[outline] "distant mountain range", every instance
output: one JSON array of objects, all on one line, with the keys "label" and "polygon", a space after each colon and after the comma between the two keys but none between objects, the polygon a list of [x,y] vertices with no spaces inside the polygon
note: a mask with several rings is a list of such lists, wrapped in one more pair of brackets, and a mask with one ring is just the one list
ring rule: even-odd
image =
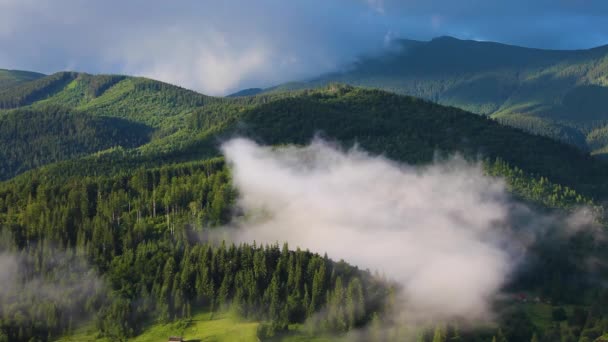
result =
[{"label": "distant mountain range", "polygon": [[424,98],[444,105],[453,106],[478,114],[488,115],[503,123],[532,132],[561,140],[597,154],[608,153],[608,45],[586,50],[546,50],[520,47],[490,42],[482,42],[445,37],[440,37],[430,41],[396,40],[385,55],[364,58],[344,71],[327,74],[308,81],[288,83],[262,90],[250,89],[233,95],[251,95],[257,93],[313,88],[336,82],[357,86],[377,88],[397,93]]}]

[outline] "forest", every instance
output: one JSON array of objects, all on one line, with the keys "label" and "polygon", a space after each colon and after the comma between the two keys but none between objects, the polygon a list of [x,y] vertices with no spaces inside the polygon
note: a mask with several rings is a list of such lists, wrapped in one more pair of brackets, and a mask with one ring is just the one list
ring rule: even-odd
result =
[{"label": "forest", "polygon": [[137,336],[154,324],[186,321],[200,311],[231,312],[244,320],[258,322],[257,338],[274,341],[294,334],[294,329],[306,336],[346,337],[363,341],[402,340],[415,334],[418,341],[592,341],[608,332],[607,291],[600,285],[608,274],[602,262],[586,268],[588,260],[606,260],[606,242],[583,231],[570,235],[550,234],[530,247],[534,258],[506,284],[504,292],[539,299],[538,306],[550,311],[548,321],[539,321],[530,311],[535,304],[507,298],[494,303],[499,314],[494,324],[471,329],[461,322],[436,323],[416,329],[396,322],[399,287],[389,275],[370,270],[281,241],[271,244],[231,242],[227,223],[247,217],[238,205],[239,189],[233,184],[231,170],[218,150],[221,142],[235,136],[245,136],[267,145],[306,144],[319,135],[348,149],[356,144],[370,153],[418,167],[456,153],[472,163],[479,163],[487,175],[502,178],[513,197],[548,215],[571,212],[584,205],[594,211],[602,225],[605,220],[603,203],[608,187],[606,177],[607,163],[576,147],[501,124],[493,119],[412,97],[336,84],[319,89],[283,92],[231,98],[213,98],[161,82],[135,77],[62,73],[15,85],[0,92],[4,110],[0,111],[0,178],[0,263],[0,278],[7,284],[0,294],[0,341],[52,341],[71,334],[86,325],[95,327],[99,339],[125,340]]},{"label": "forest", "polygon": [[[604,45],[596,48],[579,50],[545,50],[490,42],[460,39],[448,35],[425,41],[398,39],[392,42],[392,51],[381,55],[362,58],[344,71],[330,73],[302,82],[291,82],[257,91],[262,94],[289,90],[318,88],[336,82],[362,87],[382,89],[391,92],[416,96],[448,106],[453,106],[478,114],[498,119],[504,124],[522,129],[528,132],[545,136],[600,154],[605,145],[598,146],[589,140],[603,132],[607,124],[606,115],[608,92],[604,75],[608,70],[608,47]],[[448,63],[445,56],[451,56]]]}]

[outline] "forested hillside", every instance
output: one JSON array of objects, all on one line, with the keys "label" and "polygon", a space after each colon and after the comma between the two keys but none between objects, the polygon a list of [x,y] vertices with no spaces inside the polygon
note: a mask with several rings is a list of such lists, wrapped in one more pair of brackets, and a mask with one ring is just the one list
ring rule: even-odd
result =
[{"label": "forested hillside", "polygon": [[36,110],[28,109],[21,109],[12,111],[0,117],[0,159],[2,163],[0,167],[0,179],[6,179],[30,169],[52,162],[60,161],[85,155],[112,147],[122,146],[128,148],[136,147],[148,142],[152,131],[150,127],[118,118],[104,117],[96,117],[64,107],[48,106]]},{"label": "forested hillside", "polygon": [[600,148],[595,144],[586,142],[592,131],[606,127],[608,88],[608,46],[585,50],[562,51],[533,49],[488,42],[465,41],[450,37],[440,37],[427,42],[403,40],[395,41],[389,52],[379,57],[364,58],[345,71],[322,76],[308,82],[290,83],[265,90],[274,91],[317,87],[333,82],[340,82],[358,86],[372,87],[423,98],[446,105],[455,106],[475,113],[492,116],[501,122],[535,133],[551,137],[599,153]]},{"label": "forested hillside", "polygon": [[[230,185],[228,173],[220,160],[138,171],[128,176],[78,178],[67,183],[33,178],[24,188],[18,183],[0,184],[0,219],[2,253],[14,254],[23,264],[10,280],[10,292],[2,292],[0,315],[0,337],[26,341],[32,336],[42,339],[52,338],[68,332],[86,319],[94,318],[101,335],[119,339],[139,333],[149,319],[168,321],[191,316],[192,312],[201,308],[220,310],[232,307],[242,317],[272,322],[264,328],[264,337],[286,329],[288,323],[302,322],[324,307],[334,310],[323,329],[330,331],[346,331],[371,319],[371,313],[382,309],[389,285],[343,262],[335,263],[327,258],[303,250],[289,251],[288,246],[218,245],[201,243],[207,228],[228,222],[235,193]],[[39,297],[33,284],[39,277],[73,290],[55,298]],[[88,278],[92,269],[104,275],[104,286],[90,280],[76,286],[59,278]],[[62,268],[75,260],[88,261],[84,266]]]},{"label": "forested hillside", "polygon": [[46,75],[34,72],[15,70],[0,69],[0,92],[5,89],[16,85],[22,83],[40,78]]},{"label": "forested hillside", "polygon": [[[362,340],[385,340],[398,287],[386,279],[352,265],[305,251],[306,246],[242,244],[223,243],[222,225],[244,215],[234,205],[237,192],[219,151],[220,143],[234,136],[246,136],[268,145],[307,144],[316,134],[348,148],[356,144],[373,154],[381,154],[393,160],[419,165],[456,153],[483,164],[486,174],[504,178],[513,195],[549,213],[589,205],[600,214],[608,189],[606,175],[608,165],[577,148],[501,124],[486,117],[412,97],[336,84],[319,89],[231,98],[214,98],[153,80],[120,76],[97,76],[74,73],[61,73],[11,87],[0,95],[5,108],[0,114],[0,157],[5,179],[0,185],[0,255],[5,263],[19,265],[0,274],[12,283],[0,296],[0,340],[53,340],[85,325],[94,326],[98,338],[121,340],[138,335],[155,323],[186,322],[198,312],[231,310],[241,318],[259,322],[258,338],[275,340],[307,330],[308,337],[324,335],[336,338],[357,327],[375,327],[362,333]],[[495,337],[528,342],[535,333],[546,341],[554,341],[555,335],[596,338],[606,331],[605,292],[595,284],[606,272],[600,263],[590,270],[584,262],[605,259],[605,244],[581,231],[565,238],[557,235],[530,248],[536,258],[509,282],[508,291],[526,291],[546,299],[538,306],[549,311],[567,307],[568,322],[556,326],[529,316],[528,307],[502,303],[498,325],[464,331],[456,325],[426,327],[420,336],[424,342],[459,337],[468,341],[487,341]],[[408,333],[405,328],[390,332],[394,338]],[[302,327],[303,322],[315,322],[314,329]]]},{"label": "forested hillside", "polygon": [[[186,126],[186,117],[195,108],[209,101],[219,100],[171,85],[147,79],[113,75],[92,75],[70,72],[61,72],[10,87],[0,93],[0,120],[0,139],[3,143],[2,154],[5,161],[0,169],[0,179],[5,179],[35,167],[115,147],[133,148],[148,142],[153,135],[160,136],[170,134]],[[14,108],[24,108],[25,110],[10,110]]]},{"label": "forested hillside", "polygon": [[[69,160],[35,172],[60,177],[122,172],[140,167],[157,167],[168,162],[183,162],[217,156],[219,140],[237,134],[247,134],[264,143],[305,143],[317,133],[324,134],[330,139],[337,139],[348,145],[357,142],[370,151],[385,154],[394,159],[415,163],[429,162],[436,152],[450,153],[459,152],[473,159],[501,160],[532,178],[546,177],[555,183],[567,186],[590,198],[601,199],[605,191],[604,173],[605,165],[577,149],[500,125],[493,121],[452,108],[443,107],[421,100],[375,91],[339,86],[334,86],[316,91],[306,91],[224,99],[207,97],[184,89],[151,80],[118,76],[93,76],[85,74],[60,73],[12,88],[14,92],[40,88],[40,84],[58,82],[62,85],[31,104],[26,116],[21,116],[19,111],[5,115],[5,122],[35,123],[19,133],[24,135],[21,140],[26,141],[28,130],[50,127],[46,135],[57,138],[57,143],[75,133],[83,142],[69,147],[70,151],[57,151],[65,147],[42,144],[28,145],[56,151],[49,153],[32,152],[15,154],[7,160],[6,165],[22,165],[5,172],[7,177],[34,167],[115,146],[120,147],[76,160]],[[89,125],[92,117],[112,124],[112,142],[99,143],[90,134],[108,136],[102,131],[69,130],[49,124],[53,117],[45,118],[45,111],[52,110],[62,113],[57,121],[64,121],[65,109],[57,109],[58,104],[78,113],[68,118],[83,117]],[[142,145],[151,131],[151,126],[155,131],[150,142],[134,150],[128,148]],[[599,147],[602,140],[599,132],[591,136]],[[12,123],[13,130],[5,131],[7,142],[17,123]],[[42,120],[35,120],[33,109]],[[122,131],[120,125],[131,128]]]}]

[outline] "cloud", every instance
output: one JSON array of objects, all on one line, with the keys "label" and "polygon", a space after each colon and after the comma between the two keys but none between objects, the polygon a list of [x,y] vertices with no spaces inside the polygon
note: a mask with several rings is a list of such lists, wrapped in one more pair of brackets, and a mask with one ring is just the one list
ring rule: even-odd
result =
[{"label": "cloud", "polygon": [[309,1],[301,2],[270,0],[181,1],[177,3],[152,0],[85,2],[74,0],[0,0],[0,61],[3,67],[49,72],[71,69],[96,73],[119,73],[136,74],[160,79],[211,94],[219,95],[243,88],[271,86],[282,82],[307,78],[345,66],[362,55],[382,51],[385,36],[428,40],[440,34],[550,48],[572,48],[589,47],[608,42],[608,6],[604,0],[523,1],[480,1],[417,0],[407,1],[387,0]]},{"label": "cloud", "polygon": [[51,319],[43,309],[52,307],[59,321],[58,325],[65,327],[72,323],[76,323],[87,318],[83,307],[93,300],[99,300],[105,296],[108,289],[105,283],[98,275],[84,260],[83,256],[46,246],[41,248],[24,250],[19,252],[10,252],[0,247],[0,306],[1,310],[6,317],[18,316],[20,321],[48,323]]},{"label": "cloud", "polygon": [[374,157],[356,149],[343,152],[317,140],[307,147],[261,147],[247,140],[239,139],[225,143],[222,149],[232,168],[234,182],[241,196],[239,202],[249,217],[241,224],[237,240],[271,243],[282,241],[321,253],[327,252],[334,259],[342,258],[361,267],[381,271],[402,285],[408,313],[412,319],[428,320],[461,318],[469,321],[486,320],[490,317],[490,305],[524,251],[524,242],[513,239],[509,219],[509,198],[502,180],[484,176],[479,165],[471,165],[457,158],[420,169],[394,163],[381,157]]},{"label": "cloud", "polygon": [[238,202],[246,216],[233,224],[238,228],[233,238],[238,241],[271,243],[287,241],[292,248],[301,247],[365,268],[382,272],[402,286],[404,319],[417,323],[457,320],[472,323],[486,322],[493,319],[492,303],[502,296],[501,290],[527,258],[532,256],[534,243],[550,237],[564,240],[582,231],[593,233],[597,241],[604,239],[593,212],[584,207],[569,213],[542,214],[513,199],[508,192],[502,179],[486,176],[480,164],[472,164],[456,157],[421,167],[399,164],[379,156],[372,156],[356,148],[344,151],[317,139],[307,146],[262,147],[249,140],[239,138],[223,143],[222,150],[231,168],[234,183],[240,195]]}]

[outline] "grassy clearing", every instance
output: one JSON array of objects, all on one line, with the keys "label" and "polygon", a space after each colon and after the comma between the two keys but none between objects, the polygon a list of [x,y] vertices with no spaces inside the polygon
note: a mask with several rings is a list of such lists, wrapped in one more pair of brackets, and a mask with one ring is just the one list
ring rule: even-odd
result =
[{"label": "grassy clearing", "polygon": [[147,342],[166,341],[169,336],[182,336],[186,341],[199,342],[246,341],[257,341],[256,332],[258,323],[241,321],[226,314],[219,315],[206,312],[194,315],[190,321],[179,321],[174,323],[153,325],[142,334],[130,340],[134,342]]},{"label": "grassy clearing", "polygon": [[[186,341],[193,342],[225,342],[232,341],[253,342],[258,341],[256,333],[258,323],[242,321],[227,314],[214,314],[209,312],[205,312],[194,315],[190,321],[183,320],[166,324],[154,324],[145,329],[144,333],[128,340],[134,342],[166,342],[169,336],[182,336]],[[109,342],[109,339],[99,338],[93,326],[86,326],[78,330],[72,335],[60,338],[57,342]],[[299,340],[289,340],[292,341],[301,341]]]},{"label": "grassy clearing", "polygon": [[103,338],[99,338],[97,331],[92,323],[91,325],[87,325],[82,327],[78,329],[72,334],[68,336],[65,336],[57,340],[57,342],[111,342],[110,339]]}]

